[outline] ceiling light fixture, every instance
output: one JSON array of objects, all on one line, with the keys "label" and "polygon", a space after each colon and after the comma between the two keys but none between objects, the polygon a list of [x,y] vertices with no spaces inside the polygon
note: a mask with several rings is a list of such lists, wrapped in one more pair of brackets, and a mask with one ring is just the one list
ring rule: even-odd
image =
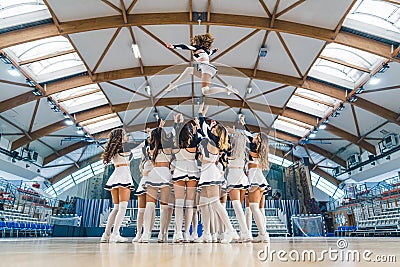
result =
[{"label": "ceiling light fixture", "polygon": [[74,124],[74,122],[69,118],[68,117],[65,121],[65,124],[69,126],[75,125]]},{"label": "ceiling light fixture", "polygon": [[141,58],[141,54],[139,48],[137,44],[132,44],[132,50],[134,54],[134,57],[138,59]]},{"label": "ceiling light fixture", "polygon": [[18,77],[22,74],[13,66],[11,66],[9,70],[8,68],[8,72],[11,76],[15,77]]},{"label": "ceiling light fixture", "polygon": [[380,82],[380,78],[378,78],[374,76],[375,77],[373,77],[369,80],[369,84],[371,85],[375,85],[379,83]]},{"label": "ceiling light fixture", "polygon": [[148,84],[145,88],[146,93],[150,96],[151,96],[151,88]]},{"label": "ceiling light fixture", "polygon": [[247,94],[251,94],[253,89],[250,85],[247,89]]}]

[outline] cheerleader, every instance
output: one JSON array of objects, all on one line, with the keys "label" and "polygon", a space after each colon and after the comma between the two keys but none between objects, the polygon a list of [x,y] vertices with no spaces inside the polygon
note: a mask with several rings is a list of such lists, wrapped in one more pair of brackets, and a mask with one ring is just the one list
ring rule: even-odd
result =
[{"label": "cheerleader", "polygon": [[257,242],[269,242],[269,236],[266,230],[266,225],[261,211],[259,207],[262,197],[263,193],[269,186],[267,181],[262,172],[264,170],[268,170],[269,167],[268,162],[268,155],[269,149],[268,138],[265,134],[261,133],[257,133],[253,139],[245,123],[244,117],[242,114],[240,117],[240,122],[245,128],[247,132],[247,136],[250,142],[250,147],[248,167],[248,176],[250,185],[248,194],[249,206],[257,226],[259,233],[259,235],[252,241]]},{"label": "cheerleader", "polygon": [[[106,228],[101,238],[101,242],[105,243],[109,242],[120,243],[127,242],[128,239],[121,236],[119,231],[124,218],[130,197],[131,190],[133,190],[133,181],[130,170],[130,161],[132,158],[132,152],[123,152],[123,142],[128,141],[127,135],[123,129],[119,128],[111,131],[104,151],[102,157],[104,164],[114,163],[115,169],[109,178],[105,186],[105,189],[111,192],[114,207],[108,218]],[[111,234],[111,229],[114,224],[113,230]]]},{"label": "cheerleader", "polygon": [[240,230],[240,238],[242,242],[247,242],[251,241],[251,232],[248,231],[248,227],[246,223],[246,219],[243,211],[242,204],[245,197],[246,191],[249,186],[249,181],[244,171],[245,165],[246,156],[248,152],[247,149],[247,138],[243,134],[238,132],[234,132],[231,138],[231,148],[228,154],[228,161],[229,159],[228,167],[227,184],[227,188],[232,204],[237,219],[238,219]]},{"label": "cheerleader", "polygon": [[171,154],[170,141],[162,127],[158,127],[152,131],[149,142],[150,150],[150,158],[153,168],[148,174],[148,179],[145,181],[143,186],[146,190],[146,206],[144,216],[144,233],[141,241],[144,243],[148,243],[151,237],[151,219],[154,212],[158,194],[158,190],[160,190],[160,231],[158,237],[158,242],[166,242],[167,238],[167,233],[166,231],[168,222],[169,204],[168,206],[171,188],[171,179],[170,168]]},{"label": "cheerleader", "polygon": [[[137,189],[135,193],[138,199],[137,227],[137,232],[135,237],[131,242],[141,242],[143,224],[144,220],[144,215],[146,204],[146,190],[143,186],[148,180],[148,175],[150,171],[151,171],[153,167],[151,162],[148,156],[148,138],[146,140],[141,148],[142,156],[142,160],[140,165],[140,169],[142,174],[142,177],[140,181]],[[153,214],[152,218],[151,229],[154,222],[155,214]],[[146,129],[146,131],[150,136],[150,129]]]},{"label": "cheerleader", "polygon": [[198,147],[198,151],[201,162],[201,173],[199,182],[200,192],[200,201],[199,201],[202,217],[203,227],[204,231],[202,237],[202,242],[211,242],[212,240],[210,232],[210,219],[209,214],[214,211],[220,218],[226,230],[224,237],[221,243],[230,243],[231,241],[239,238],[231,224],[226,210],[222,205],[220,201],[220,188],[224,180],[224,179],[216,165],[218,161],[220,151],[227,150],[229,146],[227,130],[220,124],[215,124],[210,127],[206,124],[204,116],[205,116],[207,109],[204,109],[204,105],[202,103],[199,110],[200,125],[206,138],[201,141]]},{"label": "cheerleader", "polygon": [[[198,167],[195,158],[197,146],[200,140],[197,134],[197,125],[195,121],[190,121],[187,123],[183,123],[183,118],[182,114],[179,114],[174,117],[175,122],[174,127],[176,134],[176,140],[175,142],[178,148],[172,151],[175,157],[174,172],[172,178],[174,188],[175,200],[175,223],[173,239],[174,243],[190,241],[190,226],[192,222],[194,202],[197,185],[200,175]],[[182,234],[182,228],[183,218],[185,218],[185,234],[183,238]],[[186,204],[185,201],[185,188],[186,190]],[[183,210],[184,205],[185,207],[185,217]]]},{"label": "cheerleader", "polygon": [[191,44],[189,45],[182,44],[174,45],[167,43],[165,44],[167,48],[174,49],[178,49],[189,50],[193,51],[193,56],[196,62],[195,67],[187,67],[183,73],[172,83],[168,87],[166,90],[167,92],[175,90],[185,79],[191,75],[195,75],[202,79],[202,91],[203,95],[210,95],[220,93],[226,93],[229,95],[232,93],[238,94],[238,91],[229,85],[225,88],[221,87],[210,87],[210,83],[212,78],[214,78],[217,73],[217,69],[214,65],[210,64],[210,56],[217,52],[219,49],[211,49],[214,38],[210,33],[206,33],[206,34],[194,36],[191,40]]}]

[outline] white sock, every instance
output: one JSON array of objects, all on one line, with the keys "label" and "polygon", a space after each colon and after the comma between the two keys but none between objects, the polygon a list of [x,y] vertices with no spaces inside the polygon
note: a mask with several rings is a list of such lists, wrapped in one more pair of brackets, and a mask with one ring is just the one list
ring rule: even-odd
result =
[{"label": "white sock", "polygon": [[151,232],[154,227],[155,219],[156,218],[155,207],[154,207],[151,212],[153,212],[149,215],[151,216],[150,219],[150,230]]},{"label": "white sock", "polygon": [[[185,233],[189,233],[190,227],[192,223],[193,215],[193,209],[194,201],[192,200],[186,200],[185,218]],[[194,229],[194,226],[193,227]]]},{"label": "white sock", "polygon": [[264,225],[266,225],[266,219],[265,208],[260,208],[260,211],[262,215],[263,219]]},{"label": "white sock", "polygon": [[121,225],[125,216],[127,207],[128,206],[128,202],[120,202],[118,212],[115,218],[115,222],[113,230],[113,234],[118,235],[120,234],[119,230],[120,230]]},{"label": "white sock", "polygon": [[197,235],[198,235],[198,209],[196,208],[197,209],[193,209],[192,226],[192,234]]},{"label": "white sock", "polygon": [[214,211],[212,206],[210,202],[210,198],[206,198],[206,200],[208,204],[210,220],[210,232],[211,234],[215,234],[217,232],[216,225],[217,227],[216,216],[215,211]]},{"label": "white sock", "polygon": [[115,221],[116,216],[118,212],[119,206],[119,204],[114,204],[113,210],[110,213],[108,217],[106,226],[105,231],[106,234],[109,235],[111,234],[111,229]]},{"label": "white sock", "polygon": [[222,223],[224,224],[225,229],[231,232],[235,230],[234,229],[231,223],[227,212],[226,209],[223,208],[223,206],[219,200],[219,197],[215,197],[210,199],[211,201],[211,205],[213,209],[220,218]]},{"label": "white sock", "polygon": [[[184,199],[175,199],[175,233],[177,233],[182,231],[183,217],[183,213]],[[186,225],[186,222],[185,223]]]},{"label": "white sock", "polygon": [[164,232],[166,232],[167,234],[169,227],[170,223],[172,219],[172,216],[174,211],[174,207],[171,205],[169,205],[167,216],[167,220],[165,226]]},{"label": "white sock", "polygon": [[166,226],[168,218],[168,209],[169,209],[168,205],[160,205],[160,233],[164,234],[166,231]]},{"label": "white sock", "polygon": [[248,233],[248,229],[246,223],[246,219],[241,205],[240,200],[232,200],[232,205],[235,212],[236,217],[238,221],[240,229],[240,232],[243,234]]},{"label": "white sock", "polygon": [[208,199],[204,197],[200,197],[199,204],[200,209],[201,213],[201,220],[203,228],[203,234],[210,234],[210,212],[208,203]]},{"label": "white sock", "polygon": [[266,230],[266,226],[264,223],[263,217],[259,208],[259,203],[249,203],[250,209],[252,210],[253,216],[257,226],[259,233],[259,235],[265,235]]},{"label": "white sock", "polygon": [[166,90],[168,91],[172,89],[175,87],[179,86],[185,79],[191,75],[193,75],[194,71],[194,67],[187,67],[176,80],[172,83],[171,84]]},{"label": "white sock", "polygon": [[137,219],[137,235],[139,235],[139,237],[142,233],[143,224],[144,218],[145,208],[138,208]]},{"label": "white sock", "polygon": [[154,223],[155,207],[155,203],[151,202],[147,202],[146,205],[144,216],[144,232],[145,234],[149,234],[149,236],[151,236],[151,232],[153,228]]},{"label": "white sock", "polygon": [[[226,228],[225,230],[225,226],[222,222],[220,217],[218,215],[218,226],[219,232],[220,234],[225,232]],[[221,202],[222,207],[226,210],[226,202]]]},{"label": "white sock", "polygon": [[246,211],[245,214],[246,218],[246,222],[248,229],[248,230],[251,234],[252,230],[252,212],[250,208],[251,207],[246,207]]}]

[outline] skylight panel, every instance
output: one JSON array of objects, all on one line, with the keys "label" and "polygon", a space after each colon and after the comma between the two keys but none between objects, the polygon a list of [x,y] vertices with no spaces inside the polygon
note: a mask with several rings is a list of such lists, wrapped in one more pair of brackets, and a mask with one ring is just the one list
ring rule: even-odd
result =
[{"label": "skylight panel", "polygon": [[2,29],[24,24],[51,18],[51,15],[46,6],[42,0],[0,0],[0,29]]}]

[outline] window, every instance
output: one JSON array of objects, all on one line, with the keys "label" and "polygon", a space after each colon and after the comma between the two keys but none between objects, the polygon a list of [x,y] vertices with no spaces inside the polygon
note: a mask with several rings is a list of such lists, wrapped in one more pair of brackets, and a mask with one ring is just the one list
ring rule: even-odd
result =
[{"label": "window", "polygon": [[0,3],[0,28],[2,29],[24,24],[51,18],[51,16],[46,6],[42,0],[2,0]]},{"label": "window", "polygon": [[[99,106],[104,105],[108,103],[107,99],[101,91],[97,91],[91,94],[82,96],[83,97],[73,98],[65,101],[61,101],[60,105],[69,113],[74,113]],[[88,88],[81,92],[93,91],[93,88]],[[76,95],[75,96],[79,93],[75,93],[70,96]]]},{"label": "window", "polygon": [[112,114],[112,116],[108,115],[104,116],[107,118],[101,119],[103,117],[93,119],[93,120],[97,120],[96,122],[89,124],[88,125],[86,120],[86,122],[82,122],[81,124],[84,128],[87,131],[91,134],[93,134],[121,126],[121,122],[119,118],[116,114]]},{"label": "window", "polygon": [[307,134],[310,129],[312,129],[312,126],[299,122],[296,121],[282,116],[279,116],[277,120],[274,123],[274,128],[278,130],[293,134],[299,136],[303,136]]},{"label": "window", "polygon": [[327,57],[339,60],[353,65],[371,70],[385,60],[384,58],[361,50],[334,43],[330,43],[332,44],[328,44],[321,54],[322,57]]},{"label": "window", "polygon": [[380,36],[391,40],[398,41],[400,34],[400,5],[396,5],[393,3],[383,1],[371,0],[361,0],[363,1],[358,1],[346,18],[344,26],[362,31],[371,34]]},{"label": "window", "polygon": [[336,83],[344,87],[353,89],[359,82],[367,74],[359,70],[355,69],[333,62],[320,58],[316,60],[310,72],[310,76],[318,79],[328,81],[326,82]]},{"label": "window", "polygon": [[288,107],[320,117],[325,117],[332,109],[332,108],[340,103],[340,101],[336,99],[323,94],[318,93],[313,91],[301,88],[298,88],[295,93],[291,98],[287,105]]},{"label": "window", "polygon": [[270,162],[284,167],[287,167],[292,165],[292,162],[283,158],[280,157],[273,154],[268,154],[268,158]]},{"label": "window", "polygon": [[60,36],[55,37],[47,38],[14,46],[8,48],[16,58],[20,61],[25,61],[30,60],[48,55],[55,54],[66,51],[73,50],[72,46],[67,38]]},{"label": "window", "polygon": [[311,175],[312,185],[317,187],[319,189],[325,193],[329,196],[332,196],[335,200],[340,198],[344,196],[344,194],[343,190],[342,190],[335,185],[330,182],[329,181],[313,172],[311,172]]},{"label": "window", "polygon": [[46,189],[45,192],[55,197],[60,194],[78,184],[89,179],[94,176],[100,174],[105,171],[104,170],[104,166],[101,160],[86,166],[83,168],[78,170],[71,175],[69,175],[55,184]]},{"label": "window", "polygon": [[39,82],[43,82],[57,79],[63,77],[81,73],[85,72],[86,68],[77,53],[72,53],[38,61],[24,66],[23,65],[23,69],[25,69]]}]

